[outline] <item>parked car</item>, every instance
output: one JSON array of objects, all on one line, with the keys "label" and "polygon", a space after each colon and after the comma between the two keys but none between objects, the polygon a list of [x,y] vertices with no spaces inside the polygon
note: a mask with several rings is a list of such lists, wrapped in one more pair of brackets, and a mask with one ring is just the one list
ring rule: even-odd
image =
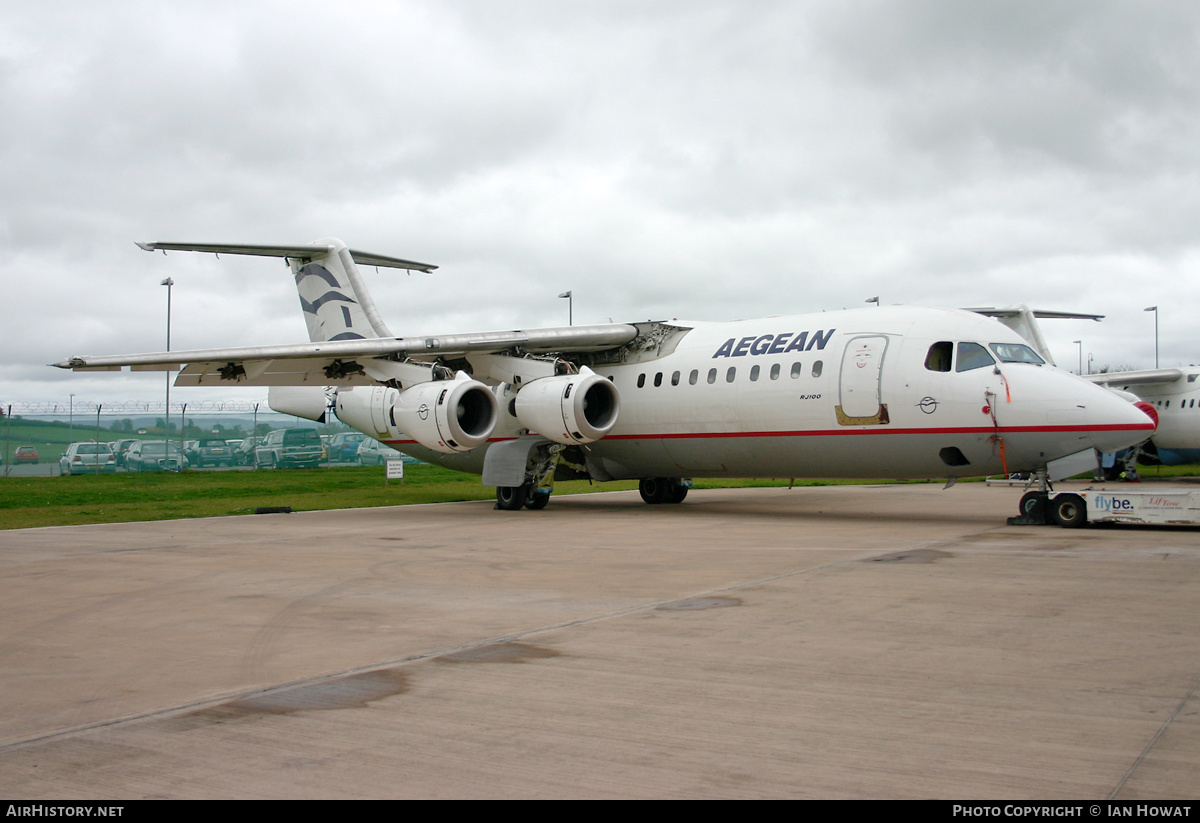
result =
[{"label": "parked car", "polygon": [[234,462],[233,452],[225,440],[216,438],[203,438],[198,440],[189,441],[185,444],[184,454],[191,465],[202,467],[208,465],[221,465],[232,466]]},{"label": "parked car", "polygon": [[362,443],[371,439],[361,432],[342,432],[332,435],[328,443],[328,455],[331,460],[337,462],[350,462],[355,460],[359,448]]},{"label": "parked car", "polygon": [[118,467],[125,467],[125,457],[129,448],[137,440],[134,438],[127,438],[113,441],[109,444],[114,453]]},{"label": "parked car", "polygon": [[183,455],[177,442],[138,440],[133,443],[126,454],[126,470],[133,472],[156,471],[179,471],[188,466],[188,462]]},{"label": "parked car", "polygon": [[272,431],[266,435],[256,447],[255,452],[258,465],[269,468],[296,467],[315,467],[320,463],[322,452],[322,446],[317,430],[309,428],[286,428]]},{"label": "parked car", "polygon": [[262,438],[250,437],[243,439],[233,453],[234,460],[237,465],[246,466],[256,465],[256,454],[255,450],[258,443]]},{"label": "parked car", "polygon": [[60,475],[73,475],[91,473],[112,473],[116,471],[116,463],[115,456],[107,443],[83,442],[71,443],[61,457],[59,463]]},{"label": "parked car", "polygon": [[390,460],[412,460],[389,446],[372,438],[366,437],[359,446],[356,454],[356,458],[359,465],[381,465]]},{"label": "parked car", "polygon": [[18,464],[23,463],[27,463],[38,464],[39,460],[39,454],[36,448],[32,446],[19,446],[14,453],[14,462]]}]

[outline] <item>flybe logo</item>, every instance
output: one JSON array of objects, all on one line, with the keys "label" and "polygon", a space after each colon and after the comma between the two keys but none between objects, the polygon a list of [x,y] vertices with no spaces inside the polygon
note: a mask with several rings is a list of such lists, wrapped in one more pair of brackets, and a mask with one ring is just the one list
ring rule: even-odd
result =
[{"label": "flybe logo", "polygon": [[823,350],[836,329],[814,331],[812,335],[807,331],[744,337],[740,339],[730,338],[714,353],[713,358],[726,357],[737,357],[749,355],[780,354],[799,351]]}]

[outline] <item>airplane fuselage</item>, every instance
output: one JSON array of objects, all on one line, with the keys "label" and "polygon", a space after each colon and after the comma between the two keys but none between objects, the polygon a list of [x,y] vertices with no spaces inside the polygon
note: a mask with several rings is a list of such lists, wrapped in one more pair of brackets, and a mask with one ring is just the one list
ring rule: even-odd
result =
[{"label": "airplane fuselage", "polygon": [[[958,310],[893,306],[722,323],[682,323],[669,351],[635,354],[622,363],[589,363],[619,391],[621,407],[616,426],[604,438],[584,447],[591,476],[601,480],[661,476],[698,477],[960,477],[1033,469],[1061,456],[1108,444],[1126,443],[1151,426],[1147,418],[1110,393],[1052,366],[1031,362],[1003,362],[992,344],[1028,350],[1019,336],[996,321]],[[482,472],[487,446],[450,456],[421,447],[396,430],[384,441],[416,457],[465,471]],[[528,434],[509,411],[500,386],[501,416],[488,445]]]}]

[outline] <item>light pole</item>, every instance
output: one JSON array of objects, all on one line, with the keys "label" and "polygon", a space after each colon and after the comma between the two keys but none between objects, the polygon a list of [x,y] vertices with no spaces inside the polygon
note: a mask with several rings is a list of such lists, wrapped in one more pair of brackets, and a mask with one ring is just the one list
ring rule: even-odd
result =
[{"label": "light pole", "polygon": [[1079,346],[1078,354],[1079,360],[1079,367],[1078,374],[1083,375],[1082,356],[1082,341],[1080,340],[1072,341]]},{"label": "light pole", "polygon": [[73,426],[73,399],[75,395],[74,393],[70,393],[69,398],[69,419],[70,441],[74,443]]},{"label": "light pole", "polygon": [[569,326],[573,324],[573,295],[572,291],[567,291],[558,295],[558,298],[563,299],[568,299],[569,311]]},{"label": "light pole", "polygon": [[[169,448],[170,408],[170,397],[171,373],[169,363],[166,370],[166,390],[164,416],[164,436],[165,448]],[[166,343],[166,351],[170,352],[171,302],[171,290],[174,284],[173,278],[168,277],[159,284],[167,287]]]},{"label": "light pole", "polygon": [[1158,312],[1158,307],[1155,306],[1144,308],[1144,311],[1150,311],[1154,312],[1155,322],[1155,369],[1159,368],[1159,335]]}]

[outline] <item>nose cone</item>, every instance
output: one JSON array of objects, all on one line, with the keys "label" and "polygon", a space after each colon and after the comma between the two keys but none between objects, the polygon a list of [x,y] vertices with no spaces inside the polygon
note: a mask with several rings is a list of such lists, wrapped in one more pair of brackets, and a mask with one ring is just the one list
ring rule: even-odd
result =
[{"label": "nose cone", "polygon": [[1157,415],[1153,415],[1140,407],[1145,404],[1134,404],[1103,388],[1094,387],[1098,393],[1088,401],[1088,420],[1092,447],[1102,452],[1113,452],[1132,446],[1149,438],[1157,427]]}]

